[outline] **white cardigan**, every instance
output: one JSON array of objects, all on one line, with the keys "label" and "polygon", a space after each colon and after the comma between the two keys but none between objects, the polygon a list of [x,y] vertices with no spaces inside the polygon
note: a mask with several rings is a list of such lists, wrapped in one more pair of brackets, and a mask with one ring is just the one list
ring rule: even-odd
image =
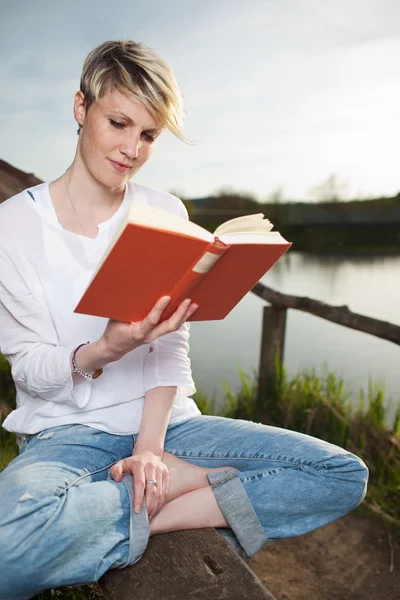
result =
[{"label": "white cardigan", "polygon": [[70,353],[78,344],[99,339],[105,328],[108,319],[73,313],[74,309],[132,201],[146,203],[187,218],[187,212],[182,202],[173,195],[130,182],[127,186],[122,204],[110,219],[100,224],[98,236],[93,239],[67,231],[58,222],[47,182],[24,191],[0,204],[0,350],[10,362],[17,393],[17,408],[5,419],[4,428],[19,434],[31,434],[53,426],[75,423],[85,424],[114,434],[125,435],[137,433],[140,427],[145,391],[158,386],[178,386],[170,422],[175,423],[201,413],[190,396],[195,391],[188,354],[189,324],[184,324],[179,331],[168,334],[127,354],[119,361],[106,365],[103,374],[97,380],[73,379],[70,368]]}]

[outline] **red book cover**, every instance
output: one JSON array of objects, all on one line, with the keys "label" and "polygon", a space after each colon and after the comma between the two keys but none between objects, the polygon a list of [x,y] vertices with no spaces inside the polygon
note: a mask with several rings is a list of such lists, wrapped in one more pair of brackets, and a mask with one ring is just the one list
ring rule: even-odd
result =
[{"label": "red book cover", "polygon": [[292,245],[277,234],[266,243],[252,243],[240,243],[240,235],[230,243],[226,241],[200,239],[189,234],[128,222],[98,270],[77,306],[75,312],[110,318],[123,321],[139,321],[145,317],[160,297],[170,295],[172,300],[160,319],[165,320],[186,297],[200,305],[190,320],[195,321],[223,319],[286,251]]}]

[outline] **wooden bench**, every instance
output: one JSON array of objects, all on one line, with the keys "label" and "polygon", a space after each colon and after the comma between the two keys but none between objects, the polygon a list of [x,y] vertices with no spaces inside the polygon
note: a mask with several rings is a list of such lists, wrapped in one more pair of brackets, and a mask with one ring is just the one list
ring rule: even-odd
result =
[{"label": "wooden bench", "polygon": [[213,529],[198,529],[168,533],[151,537],[145,553],[140,561],[130,568],[109,570],[99,581],[106,600],[185,600],[190,599],[225,600],[275,600],[247,565],[229,545],[222,536]]}]

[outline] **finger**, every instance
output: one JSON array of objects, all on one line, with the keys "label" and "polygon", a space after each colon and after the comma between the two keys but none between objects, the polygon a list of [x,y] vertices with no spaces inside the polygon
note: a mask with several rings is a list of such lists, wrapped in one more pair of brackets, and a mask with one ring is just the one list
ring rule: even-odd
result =
[{"label": "finger", "polygon": [[165,328],[167,330],[172,330],[175,324],[180,322],[183,319],[191,304],[191,299],[187,298],[181,302],[173,313],[169,318],[159,325],[161,328]]},{"label": "finger", "polygon": [[156,478],[157,482],[156,493],[154,500],[154,504],[152,510],[152,518],[158,513],[160,509],[162,504],[163,490],[164,489],[163,482],[163,471],[160,466],[157,470]]},{"label": "finger", "polygon": [[199,305],[195,303],[191,303],[188,309],[184,315],[182,320],[181,321],[178,325],[177,329],[179,329],[183,323],[187,321],[195,312],[199,307]]},{"label": "finger", "polygon": [[160,468],[160,474],[158,475],[159,479],[158,478],[159,483],[158,488],[159,486],[159,491],[157,500],[157,504],[153,511],[152,516],[153,518],[162,508],[166,503],[168,499],[167,494],[168,496],[169,482],[169,473],[168,468]]},{"label": "finger", "polygon": [[162,477],[163,481],[163,491],[161,507],[160,508],[166,503],[168,498],[169,484],[169,479],[170,477],[168,468],[163,471]]},{"label": "finger", "polygon": [[155,339],[170,332],[178,330],[181,326],[195,311],[199,306],[188,299],[181,303],[177,309],[169,319],[154,327],[152,331],[145,337],[145,343],[151,343]]},{"label": "finger", "polygon": [[162,296],[157,302],[147,315],[140,323],[141,330],[145,333],[149,331],[155,327],[159,321],[163,312],[171,301],[171,298],[168,296]]},{"label": "finger", "polygon": [[[150,518],[153,513],[157,495],[157,486],[152,483],[146,483],[146,501],[147,511]],[[158,482],[156,469],[153,465],[149,465],[146,471],[146,480],[154,480]]]},{"label": "finger", "polygon": [[169,476],[168,469],[163,469],[160,474],[161,490],[159,491],[161,491],[159,499],[158,511],[157,512],[161,510],[164,505],[167,501],[167,497],[169,484]]},{"label": "finger", "polygon": [[116,482],[120,482],[122,479],[124,472],[127,472],[128,470],[125,466],[125,470],[124,468],[124,461],[119,461],[113,465],[110,470],[110,474],[112,477]]},{"label": "finger", "polygon": [[145,489],[145,481],[144,464],[136,462],[131,466],[135,467],[131,470],[133,476],[134,490],[134,509],[136,513],[140,513],[142,509],[143,505],[143,501]]},{"label": "finger", "polygon": [[[198,305],[194,303],[190,303],[186,311],[182,314],[174,313],[169,320],[165,322],[168,329],[163,334],[158,333],[158,337],[172,331],[177,331],[197,309]],[[165,324],[163,323],[161,326]]]},{"label": "finger", "polygon": [[163,296],[156,302],[156,303],[153,308],[153,310],[155,309],[160,311],[161,312],[164,310],[171,300],[171,297],[167,295]]},{"label": "finger", "polygon": [[[148,506],[148,513],[149,519],[153,518],[157,511],[157,506],[158,502],[157,498],[158,494],[158,481],[157,485],[152,483],[147,484],[145,493],[146,497],[146,503]],[[157,481],[156,479],[153,480]]]}]

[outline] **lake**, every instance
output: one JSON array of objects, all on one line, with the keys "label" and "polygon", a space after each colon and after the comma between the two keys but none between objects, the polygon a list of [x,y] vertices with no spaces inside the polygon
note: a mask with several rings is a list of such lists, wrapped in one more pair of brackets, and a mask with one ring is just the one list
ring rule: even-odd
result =
[{"label": "lake", "polygon": [[[335,305],[347,305],[351,311],[391,322],[400,326],[400,256],[364,257],[312,256],[289,251],[269,272],[262,280],[266,285],[283,293],[310,297]],[[294,376],[298,370],[315,367],[318,373],[322,373],[324,365],[344,380],[354,399],[358,397],[359,388],[368,389],[368,381],[385,384],[386,400],[390,417],[394,414],[395,407],[400,401],[400,347],[390,342],[327,321],[315,316],[290,309],[287,316],[284,362],[289,376]],[[266,303],[250,292],[223,321],[192,323],[190,340],[192,367],[197,388],[210,396],[214,395],[219,406],[223,397],[223,381],[235,390],[240,386],[239,367],[249,376],[258,371],[263,307]]]}]

